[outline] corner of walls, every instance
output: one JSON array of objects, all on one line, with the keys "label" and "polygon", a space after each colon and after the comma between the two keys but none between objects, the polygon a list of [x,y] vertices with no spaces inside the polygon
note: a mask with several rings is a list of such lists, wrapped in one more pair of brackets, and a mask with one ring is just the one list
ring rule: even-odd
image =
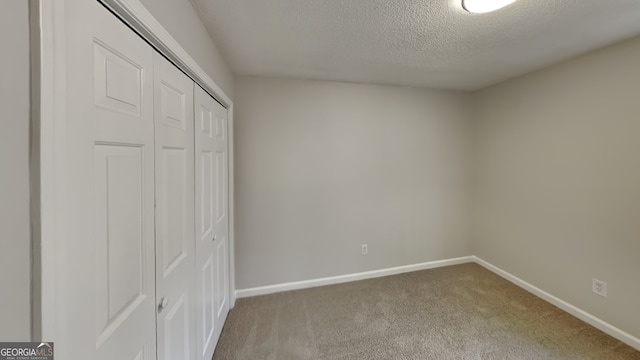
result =
[{"label": "corner of walls", "polygon": [[470,97],[469,106],[470,110],[469,119],[470,123],[469,150],[470,157],[469,168],[469,183],[468,187],[469,191],[468,216],[469,235],[470,249],[472,254],[477,255],[481,250],[478,245],[479,241],[476,236],[477,220],[479,212],[481,211],[480,204],[478,197],[479,191],[478,186],[480,173],[479,164],[479,158],[477,150],[480,146],[480,133],[482,124],[483,104],[482,98],[483,90],[479,90],[468,93]]},{"label": "corner of walls", "polygon": [[[640,37],[638,37],[491,87],[473,94],[474,122],[472,230],[474,254],[554,296],[636,337],[640,338],[640,313],[636,310],[640,299],[639,273],[640,229],[636,214],[640,213],[640,161],[639,154],[640,75],[636,65],[640,62]],[[593,293],[591,287],[592,277],[608,282],[609,294],[606,299]]]}]

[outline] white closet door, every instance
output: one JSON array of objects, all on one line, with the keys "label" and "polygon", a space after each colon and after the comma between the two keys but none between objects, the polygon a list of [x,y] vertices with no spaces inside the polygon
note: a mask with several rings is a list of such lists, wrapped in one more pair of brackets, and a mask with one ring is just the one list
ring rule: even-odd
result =
[{"label": "white closet door", "polygon": [[207,360],[211,359],[229,309],[228,296],[228,236],[227,141],[227,111],[200,87],[194,84],[195,107],[196,191],[196,312],[198,360]]},{"label": "white closet door", "polygon": [[219,338],[230,307],[229,300],[229,230],[229,188],[228,181],[229,177],[228,152],[228,123],[227,110],[219,104],[214,103],[215,145],[215,156],[214,179],[215,188],[214,247],[215,277],[216,281],[214,291],[215,321],[218,325],[215,335],[215,339]]},{"label": "white closet door", "polygon": [[65,142],[68,150],[66,161],[66,216],[55,221],[65,221],[67,237],[56,245],[62,255],[58,260],[65,268],[57,280],[58,306],[65,308],[68,316],[64,324],[57,324],[68,333],[70,344],[56,344],[66,360],[98,359],[156,360],[155,317],[154,178],[153,121],[152,96],[153,50],[135,34],[96,1],[70,0],[66,2],[67,115],[66,139],[55,139]]},{"label": "white closet door", "polygon": [[154,103],[155,135],[156,221],[156,290],[158,305],[157,326],[158,360],[184,360],[196,358],[195,342],[194,283],[195,274],[194,193],[194,141],[193,82],[159,54],[154,53]]},{"label": "white closet door", "polygon": [[214,138],[215,150],[214,173],[215,204],[214,209],[214,255],[215,283],[214,292],[215,322],[217,326],[214,337],[217,342],[229,310],[229,223],[229,188],[228,181],[229,177],[228,152],[228,123],[227,110],[216,102],[214,106]]}]

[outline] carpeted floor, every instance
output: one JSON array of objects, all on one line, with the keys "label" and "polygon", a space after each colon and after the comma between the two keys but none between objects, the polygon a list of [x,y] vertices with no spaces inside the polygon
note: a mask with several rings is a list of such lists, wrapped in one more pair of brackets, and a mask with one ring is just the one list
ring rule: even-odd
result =
[{"label": "carpeted floor", "polygon": [[214,356],[213,360],[231,360],[348,359],[352,360],[435,359],[613,359],[617,360],[640,359],[640,352],[624,344],[501,278],[476,264],[465,264],[436,269],[330,286],[281,293],[238,300],[235,307],[229,315]]}]

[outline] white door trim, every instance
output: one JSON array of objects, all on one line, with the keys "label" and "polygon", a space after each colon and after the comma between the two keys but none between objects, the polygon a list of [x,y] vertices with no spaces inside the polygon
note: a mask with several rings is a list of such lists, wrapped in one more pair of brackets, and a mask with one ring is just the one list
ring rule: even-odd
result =
[{"label": "white door trim", "polygon": [[[39,27],[31,30],[38,32],[40,43],[31,45],[39,50],[32,52],[39,58],[32,70],[39,79],[40,97],[33,100],[40,113],[40,171],[41,197],[40,201],[41,239],[34,239],[34,244],[39,247],[33,252],[41,252],[40,263],[33,265],[35,277],[40,278],[33,282],[41,286],[33,293],[41,296],[40,306],[33,309],[35,319],[40,319],[40,329],[34,329],[34,333],[49,341],[69,343],[65,336],[67,313],[64,291],[57,291],[65,288],[66,259],[60,257],[64,254],[66,226],[65,199],[66,148],[65,143],[66,115],[65,0],[38,1]],[[230,306],[234,307],[235,299],[233,168],[233,102],[223,91],[138,0],[98,0],[109,8],[140,35],[228,109],[229,123],[229,242]],[[57,354],[62,358],[66,358],[65,354]]]},{"label": "white door trim", "polygon": [[[40,239],[33,239],[34,246],[39,243],[39,248],[31,251],[41,253],[40,264],[33,264],[35,283],[40,285],[40,308],[33,308],[34,318],[40,319],[40,329],[33,329],[33,334],[38,334],[47,341],[69,343],[66,334],[67,323],[66,293],[56,290],[66,288],[66,259],[64,258],[66,242],[66,215],[64,203],[65,199],[66,167],[66,81],[65,28],[65,0],[57,1],[39,1],[39,28],[31,29],[38,32],[40,43],[30,45],[39,50],[39,61],[31,60],[37,65],[32,68],[32,72],[38,72],[40,95],[31,108],[39,108],[40,120],[40,211],[41,223]],[[67,358],[66,354],[55,352],[62,358]],[[36,289],[33,294],[39,294]]]}]

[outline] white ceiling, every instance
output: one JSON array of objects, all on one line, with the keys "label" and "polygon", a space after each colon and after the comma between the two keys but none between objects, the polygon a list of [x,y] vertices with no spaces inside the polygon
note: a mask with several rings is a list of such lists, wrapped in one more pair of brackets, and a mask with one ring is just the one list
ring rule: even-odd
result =
[{"label": "white ceiling", "polygon": [[234,73],[241,75],[277,76],[466,90],[479,89],[612,43],[640,34],[640,0],[521,0],[496,12],[487,14],[470,14],[461,9],[459,0],[191,0]]}]

